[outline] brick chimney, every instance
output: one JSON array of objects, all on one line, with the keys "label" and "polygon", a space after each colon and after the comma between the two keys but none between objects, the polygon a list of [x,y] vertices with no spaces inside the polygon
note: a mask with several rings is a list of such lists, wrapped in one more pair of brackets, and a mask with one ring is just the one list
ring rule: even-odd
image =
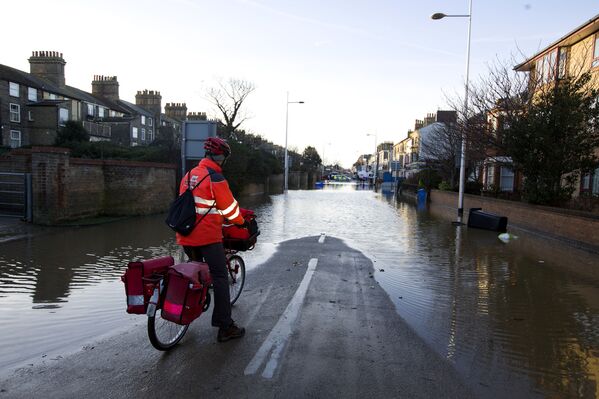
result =
[{"label": "brick chimney", "polygon": [[162,111],[161,101],[162,97],[159,91],[149,90],[144,90],[142,91],[138,91],[135,97],[136,105],[140,106],[150,112],[157,117],[159,116]]},{"label": "brick chimney", "polygon": [[417,120],[419,119],[415,120],[414,130],[417,130],[423,127],[424,127],[424,121],[422,120]]},{"label": "brick chimney", "polygon": [[97,96],[111,100],[116,102],[119,98],[119,84],[116,76],[111,76],[95,75],[92,84],[92,94]]},{"label": "brick chimney", "polygon": [[63,58],[63,54],[55,51],[33,51],[32,55],[29,59],[30,67],[30,73],[35,76],[52,82],[59,87],[65,87],[65,66],[66,62]]},{"label": "brick chimney", "polygon": [[187,119],[190,120],[207,120],[207,116],[205,112],[190,112],[189,114],[188,112]]},{"label": "brick chimney", "polygon": [[187,110],[186,103],[167,103],[165,106],[165,112],[166,116],[177,120],[182,121],[186,120],[187,114]]},{"label": "brick chimney", "polygon": [[424,126],[427,126],[436,122],[436,115],[433,113],[428,113],[424,120]]}]

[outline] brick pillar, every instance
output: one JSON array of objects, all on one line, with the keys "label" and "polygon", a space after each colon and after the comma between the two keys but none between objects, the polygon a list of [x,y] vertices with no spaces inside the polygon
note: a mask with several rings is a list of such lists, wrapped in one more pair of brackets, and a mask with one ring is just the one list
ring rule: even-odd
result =
[{"label": "brick pillar", "polygon": [[54,147],[33,147],[31,160],[32,176],[33,208],[33,222],[37,224],[55,224],[65,219],[67,207],[66,194],[66,171],[69,165],[70,149]]}]

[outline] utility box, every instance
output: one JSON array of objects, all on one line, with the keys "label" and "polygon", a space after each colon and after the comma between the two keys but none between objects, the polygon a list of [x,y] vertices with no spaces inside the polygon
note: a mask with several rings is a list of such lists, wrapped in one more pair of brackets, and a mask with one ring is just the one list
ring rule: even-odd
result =
[{"label": "utility box", "polygon": [[491,213],[483,212],[481,208],[470,208],[469,213],[468,222],[467,226],[470,227],[494,231],[501,232],[506,232],[508,220],[507,217],[503,216],[496,215]]}]

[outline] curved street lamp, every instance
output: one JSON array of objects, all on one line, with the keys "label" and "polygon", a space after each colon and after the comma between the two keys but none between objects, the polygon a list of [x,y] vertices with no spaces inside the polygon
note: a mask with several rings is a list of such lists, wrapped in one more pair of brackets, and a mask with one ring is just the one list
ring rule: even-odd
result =
[{"label": "curved street lamp", "polygon": [[286,113],[286,118],[285,139],[285,143],[284,166],[284,193],[287,193],[288,189],[288,114],[289,104],[304,104],[304,101],[289,101],[289,92],[287,92]]},{"label": "curved street lamp", "polygon": [[[443,13],[435,13],[431,15],[431,19],[438,20],[447,17],[457,17],[468,18],[467,54],[466,67],[465,86],[464,109],[465,124],[467,127],[468,121],[468,106],[469,84],[470,51],[471,37],[472,7],[472,0],[469,0],[469,13],[464,15],[447,15]],[[465,176],[466,134],[462,128],[460,163],[459,191],[458,206],[458,215],[456,224],[462,225],[464,196]]]}]

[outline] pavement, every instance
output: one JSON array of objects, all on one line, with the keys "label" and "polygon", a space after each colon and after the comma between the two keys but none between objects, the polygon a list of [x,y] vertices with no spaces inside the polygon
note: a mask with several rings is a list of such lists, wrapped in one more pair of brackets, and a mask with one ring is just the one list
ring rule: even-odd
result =
[{"label": "pavement", "polygon": [[208,313],[192,323],[184,339],[171,352],[159,352],[149,344],[143,315],[133,329],[110,337],[50,363],[19,369],[0,383],[0,398],[25,398],[40,397],[63,398],[191,398],[216,396],[220,398],[468,398],[474,396],[449,362],[426,345],[399,315],[389,297],[374,279],[372,261],[337,238],[322,236],[291,240],[279,244],[277,251],[268,261],[248,273],[244,290],[233,310],[233,318],[247,329],[245,338],[224,343],[216,343],[216,329],[211,327]]}]

